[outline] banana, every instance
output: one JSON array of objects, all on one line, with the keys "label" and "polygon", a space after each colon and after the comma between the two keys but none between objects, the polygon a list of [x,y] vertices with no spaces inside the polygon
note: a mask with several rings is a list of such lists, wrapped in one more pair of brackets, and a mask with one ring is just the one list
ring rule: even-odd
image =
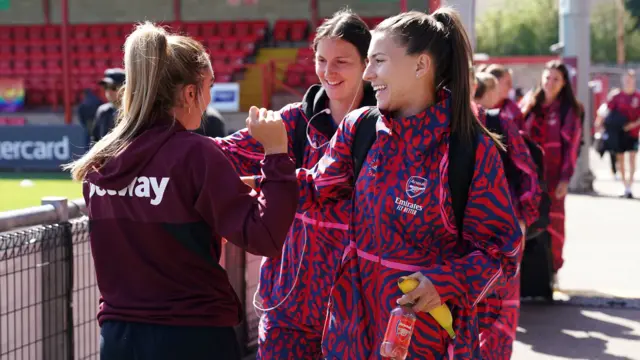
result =
[{"label": "banana", "polygon": [[[442,305],[428,312],[447,332],[451,339],[455,339],[456,335],[453,329],[453,320],[451,312],[446,304],[442,304]],[[398,278],[398,285],[401,291],[405,294],[414,290],[418,287],[419,283],[417,279],[405,277]]]}]

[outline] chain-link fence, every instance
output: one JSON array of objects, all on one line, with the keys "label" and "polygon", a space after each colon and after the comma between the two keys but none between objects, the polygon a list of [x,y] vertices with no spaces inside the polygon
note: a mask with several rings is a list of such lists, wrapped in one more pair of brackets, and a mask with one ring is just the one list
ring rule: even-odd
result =
[{"label": "chain-link fence", "polygon": [[[0,213],[0,360],[74,360],[99,358],[99,329],[96,317],[99,303],[99,295],[89,240],[89,222],[87,216],[81,216],[84,202],[69,202],[58,199],[49,206],[22,210],[10,216]],[[245,252],[234,246],[226,246],[223,262],[233,286],[240,297],[249,300],[248,292],[252,298],[254,288],[247,289],[246,278],[257,278],[257,266],[247,270]],[[246,322],[237,327],[237,334],[246,353],[252,353],[257,337],[257,322],[251,302],[247,300],[248,327]],[[27,226],[35,223],[49,223],[49,225]],[[11,228],[15,230],[1,232]]]},{"label": "chain-link fence", "polygon": [[98,359],[99,333],[95,316],[99,297],[88,240],[88,219],[84,217],[52,225],[35,226],[0,234],[0,360],[37,359],[65,360],[70,359]]}]

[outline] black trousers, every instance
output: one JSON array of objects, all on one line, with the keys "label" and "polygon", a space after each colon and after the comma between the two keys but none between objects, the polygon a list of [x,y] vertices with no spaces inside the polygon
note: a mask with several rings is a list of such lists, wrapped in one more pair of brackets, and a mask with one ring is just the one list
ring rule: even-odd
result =
[{"label": "black trousers", "polygon": [[100,360],[107,360],[241,360],[241,353],[233,327],[185,327],[160,325],[115,321],[107,321],[102,324],[100,343]]}]

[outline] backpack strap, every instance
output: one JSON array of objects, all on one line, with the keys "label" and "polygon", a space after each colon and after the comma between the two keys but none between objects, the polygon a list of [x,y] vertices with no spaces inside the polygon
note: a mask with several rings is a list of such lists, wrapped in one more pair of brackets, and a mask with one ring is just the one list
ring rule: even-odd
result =
[{"label": "backpack strap", "polygon": [[499,116],[500,112],[500,109],[491,109],[485,111],[486,123],[486,128],[495,134],[503,136],[504,132],[501,125]]},{"label": "backpack strap", "polygon": [[[456,226],[459,231],[459,237],[462,238],[462,229],[464,217],[469,191],[472,181],[475,168],[476,149],[478,142],[478,135],[477,128],[474,128],[471,147],[461,141],[455,132],[450,135],[449,158],[449,185],[451,192]],[[356,180],[359,175],[363,164],[370,149],[376,138],[376,124],[380,114],[378,108],[372,108],[363,110],[365,111],[370,110],[364,114],[363,118],[356,122],[353,141],[351,148],[353,161],[354,177]],[[354,121],[363,114],[359,111],[353,112],[349,115],[352,119],[347,118],[346,121]]]},{"label": "backpack strap", "polygon": [[457,133],[451,133],[450,137],[449,152],[449,165],[448,169],[449,181],[448,180],[451,193],[453,210],[459,237],[461,240],[464,219],[464,215],[475,168],[476,151],[478,143],[478,133],[476,127],[472,134],[472,146],[469,146],[460,139]]},{"label": "backpack strap", "polygon": [[[381,114],[376,107],[370,107],[351,112],[345,121],[355,121],[355,127],[351,150],[353,162],[354,182],[359,176],[361,169],[370,149],[377,138],[376,129],[376,123]],[[358,120],[362,115],[362,119]]]}]

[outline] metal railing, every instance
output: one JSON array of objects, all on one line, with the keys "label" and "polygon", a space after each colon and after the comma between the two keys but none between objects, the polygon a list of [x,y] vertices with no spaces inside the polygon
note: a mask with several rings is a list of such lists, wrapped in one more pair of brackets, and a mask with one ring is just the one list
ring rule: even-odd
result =
[{"label": "metal railing", "polygon": [[[22,210],[0,213],[0,360],[66,360],[99,358],[99,329],[96,317],[100,296],[96,281],[89,241],[89,224],[83,200],[68,201],[63,198],[44,198],[41,206]],[[234,288],[241,298],[246,298],[246,261],[244,251],[234,246],[225,246],[223,264]],[[253,336],[255,323],[249,325],[245,322],[237,327],[238,337],[246,353],[250,353],[255,342]],[[250,303],[247,303],[247,313],[253,313]]]}]

